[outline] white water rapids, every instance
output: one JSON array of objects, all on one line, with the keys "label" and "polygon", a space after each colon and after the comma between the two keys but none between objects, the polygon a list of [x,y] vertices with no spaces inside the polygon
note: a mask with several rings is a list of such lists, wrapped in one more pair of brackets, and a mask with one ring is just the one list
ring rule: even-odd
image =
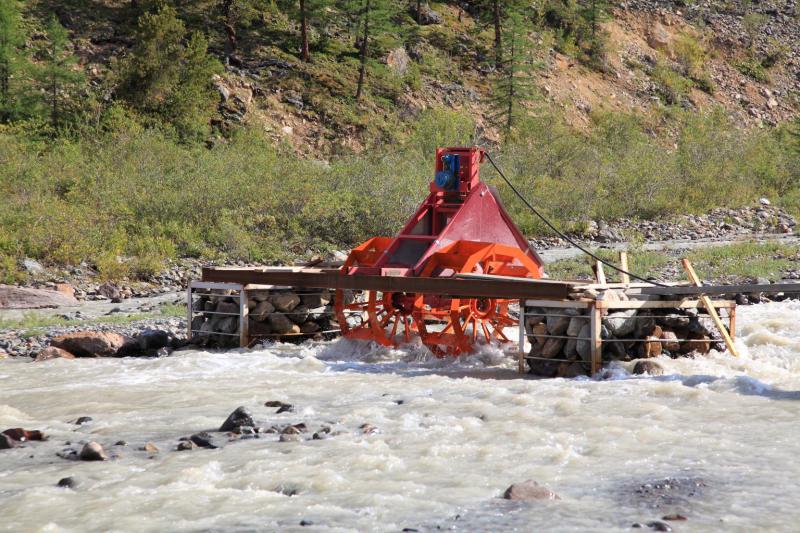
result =
[{"label": "white water rapids", "polygon": [[[223,353],[185,352],[163,359],[54,360],[34,364],[16,359],[0,360],[0,430],[11,427],[45,430],[51,440],[0,452],[0,531],[215,531],[389,531],[414,530],[499,531],[623,531],[671,513],[684,514],[689,520],[670,523],[675,531],[796,531],[800,529],[800,302],[740,307],[738,340],[742,358],[716,353],[697,359],[659,359],[664,377],[631,376],[620,366],[603,379],[545,380],[518,377],[515,362],[494,349],[454,362],[427,358],[421,350],[371,351],[346,341],[302,346],[278,345],[258,350]],[[325,424],[338,434],[323,440],[278,443],[276,434],[228,443],[216,450],[173,451],[180,437],[217,429],[230,412],[242,404],[265,426],[305,422],[311,434]],[[561,500],[517,503],[498,498],[509,484],[532,478],[558,492]],[[93,439],[118,458],[103,462],[69,461],[55,453]],[[295,411],[278,414],[263,405],[268,399],[293,403]],[[75,489],[56,488],[57,481],[68,475],[79,481]],[[162,450],[154,456],[138,449],[148,441]],[[81,427],[70,422],[86,414],[94,421]],[[366,435],[359,428],[367,422],[380,432]]]}]

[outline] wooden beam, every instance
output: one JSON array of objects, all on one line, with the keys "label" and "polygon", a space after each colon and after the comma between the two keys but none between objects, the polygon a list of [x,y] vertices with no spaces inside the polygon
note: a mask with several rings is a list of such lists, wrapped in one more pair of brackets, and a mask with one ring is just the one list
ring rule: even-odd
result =
[{"label": "wooden beam", "polygon": [[621,273],[621,282],[626,285],[630,283],[630,276],[626,273],[628,270],[628,256],[626,251],[619,251],[620,266],[621,270],[626,271]]},{"label": "wooden beam", "polygon": [[[704,305],[719,331],[722,336],[728,350],[734,356],[738,357],[738,353],[734,345],[733,340],[721,320],[713,304],[708,296],[704,295],[699,298]],[[689,260],[685,258],[682,261],[683,266],[691,282],[700,287],[701,283],[692,266]]]},{"label": "wooden beam", "polygon": [[800,293],[800,283],[778,283],[774,284],[743,284],[737,285],[693,286],[676,286],[662,287],[658,286],[646,287],[641,288],[641,294],[649,294],[669,296],[676,295],[684,295],[688,296],[705,294],[708,295],[714,295],[744,293],[756,293],[760,292],[769,293]]},{"label": "wooden beam", "polygon": [[543,281],[523,278],[494,279],[489,277],[478,279],[403,277],[397,276],[345,275],[336,270],[304,271],[249,269],[204,268],[202,272],[202,281],[207,282],[224,282],[228,283],[270,285],[303,288],[352,289],[429,294],[458,297],[489,297],[515,299],[528,299],[567,300],[573,284],[548,280]]}]

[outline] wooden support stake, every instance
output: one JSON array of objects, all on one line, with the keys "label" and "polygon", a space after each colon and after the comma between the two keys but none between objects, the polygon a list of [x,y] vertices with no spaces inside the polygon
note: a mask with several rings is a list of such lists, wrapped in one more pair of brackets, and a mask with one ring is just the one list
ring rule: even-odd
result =
[{"label": "wooden support stake", "polygon": [[730,336],[734,340],[736,336],[736,307],[732,307],[728,309],[729,319],[729,328],[728,328]]},{"label": "wooden support stake", "polygon": [[193,312],[193,297],[192,299],[193,290],[192,283],[190,283],[187,289],[187,299],[186,297],[187,305],[187,338],[189,341],[193,340],[194,333],[192,332]]},{"label": "wooden support stake", "polygon": [[240,314],[240,322],[239,326],[240,340],[240,348],[247,348],[249,345],[249,311],[247,291],[243,288],[239,292]]},{"label": "wooden support stake", "polygon": [[606,277],[603,269],[603,265],[600,261],[596,261],[594,269],[597,283],[601,285],[606,285],[607,283]]},{"label": "wooden support stake", "polygon": [[525,353],[526,327],[525,320],[526,322],[525,311],[526,308],[524,300],[519,301],[520,308],[519,323],[519,335],[518,342],[519,340],[518,367],[518,374],[525,374]]},{"label": "wooden support stake", "polygon": [[591,374],[594,375],[600,370],[602,353],[601,322],[602,321],[601,310],[597,306],[593,305],[589,307],[590,325],[590,331],[591,343],[590,347],[591,361]]},{"label": "wooden support stake", "polygon": [[[708,312],[722,336],[728,350],[731,354],[737,357],[739,355],[736,349],[732,338],[729,332],[725,327],[708,295],[701,295],[699,298]],[[689,260],[685,258],[682,261],[683,266],[691,282],[697,287],[701,287],[701,283],[692,266]]]},{"label": "wooden support stake", "polygon": [[628,270],[628,256],[626,251],[620,251],[619,253],[620,267],[624,272],[621,273],[621,282],[625,284],[630,284],[630,276],[626,273]]}]

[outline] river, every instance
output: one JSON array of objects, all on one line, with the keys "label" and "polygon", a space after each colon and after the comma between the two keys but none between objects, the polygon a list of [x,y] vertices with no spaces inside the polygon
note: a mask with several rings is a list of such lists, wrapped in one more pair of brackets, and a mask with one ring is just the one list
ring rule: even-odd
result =
[{"label": "river", "polygon": [[[748,306],[739,309],[739,360],[718,352],[699,359],[660,360],[666,375],[657,377],[630,376],[622,366],[607,372],[603,379],[519,379],[514,361],[492,347],[455,362],[430,359],[422,349],[370,350],[345,340],[304,346],[276,345],[258,350],[223,353],[187,352],[161,359],[54,360],[36,364],[14,359],[0,360],[0,426],[45,430],[51,440],[0,452],[0,531],[179,531],[184,532],[453,530],[458,531],[630,531],[632,526],[678,512],[689,520],[669,522],[675,531],[797,531],[800,527],[800,427],[800,302]],[[180,437],[215,428],[239,405],[248,407],[263,426],[304,422],[309,429],[304,442],[278,442],[275,434],[227,443],[220,448],[173,452]],[[499,499],[508,484],[534,478],[560,495],[560,500],[523,503]],[[55,454],[89,439],[100,443],[117,458],[103,462],[69,461]],[[296,410],[279,414],[262,404],[270,399],[290,402]],[[71,475],[79,482],[75,489],[56,488],[57,481]],[[331,437],[312,441],[310,435],[324,425],[331,428]],[[138,449],[148,441],[162,450],[154,455]],[[71,422],[81,416],[92,416],[93,422],[80,426]],[[362,424],[374,426],[376,433],[364,434]]]}]

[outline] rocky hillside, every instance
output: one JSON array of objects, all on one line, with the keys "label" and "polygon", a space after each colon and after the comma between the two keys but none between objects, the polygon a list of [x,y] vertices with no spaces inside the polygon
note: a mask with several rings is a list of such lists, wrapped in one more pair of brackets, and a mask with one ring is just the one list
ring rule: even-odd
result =
[{"label": "rocky hillside", "polygon": [[[300,152],[329,155],[361,150],[375,139],[391,140],[408,128],[420,111],[437,107],[459,110],[476,120],[478,136],[490,141],[500,138],[488,105],[494,68],[490,61],[493,33],[475,2],[433,2],[418,25],[412,20],[413,14],[388,38],[374,46],[375,64],[368,73],[368,96],[355,103],[352,97],[356,78],[354,38],[343,17],[334,16],[310,29],[315,43],[311,62],[302,61],[296,44],[299,28],[286,9],[264,10],[237,35],[238,47],[234,56],[225,56],[226,41],[216,14],[221,8],[214,1],[179,3],[178,13],[188,24],[208,34],[212,51],[227,65],[214,79],[220,96],[217,131],[223,134],[241,122],[264,128],[277,142],[288,142]],[[562,110],[568,122],[579,128],[591,127],[593,112],[620,111],[659,116],[669,104],[704,111],[720,106],[739,123],[748,126],[775,125],[796,116],[798,108],[798,27],[793,0],[782,3],[632,0],[611,5],[602,25],[605,53],[601,65],[586,65],[575,51],[558,40],[561,21],[554,21],[546,9],[540,14],[541,24],[527,31],[544,65],[534,77],[543,99]],[[52,9],[71,33],[80,64],[95,87],[113,87],[113,66],[131,50],[134,20],[129,1],[80,2],[83,9],[70,9],[41,0],[30,4],[29,15]]]}]

